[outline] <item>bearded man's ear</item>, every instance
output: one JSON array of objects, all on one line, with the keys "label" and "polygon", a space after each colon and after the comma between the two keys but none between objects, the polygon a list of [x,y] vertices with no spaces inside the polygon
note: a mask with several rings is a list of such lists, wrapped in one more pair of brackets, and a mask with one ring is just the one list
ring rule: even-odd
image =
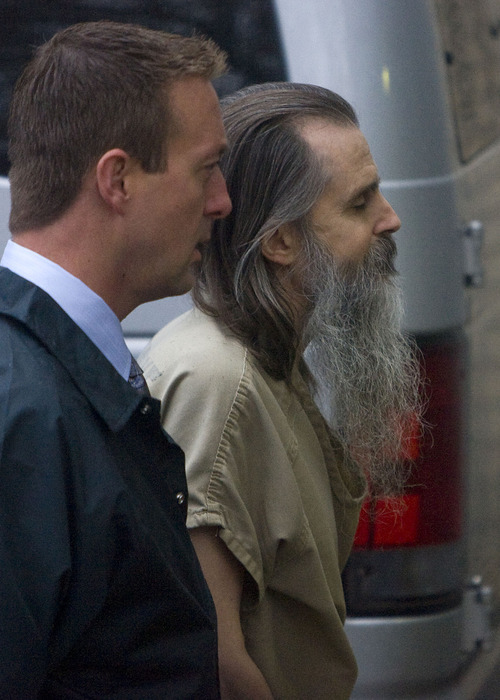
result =
[{"label": "bearded man's ear", "polygon": [[262,243],[261,248],[263,256],[271,262],[284,266],[290,266],[295,263],[301,251],[302,247],[301,241],[297,232],[294,226],[290,224],[283,224],[268,238]]}]

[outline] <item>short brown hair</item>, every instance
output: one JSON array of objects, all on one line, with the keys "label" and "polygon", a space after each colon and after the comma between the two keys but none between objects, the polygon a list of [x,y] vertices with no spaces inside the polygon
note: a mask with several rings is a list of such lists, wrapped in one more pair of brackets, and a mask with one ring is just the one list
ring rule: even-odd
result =
[{"label": "short brown hair", "polygon": [[168,108],[168,85],[175,81],[192,75],[212,80],[226,71],[225,54],[209,39],[198,37],[184,37],[135,25],[102,21],[77,24],[58,32],[46,43],[38,48],[16,84],[11,104],[9,123],[9,149],[12,204],[10,226],[13,233],[46,225],[60,217],[74,201],[89,170],[108,149],[121,148],[138,160],[147,172],[163,171],[166,166],[167,133],[173,119]]}]

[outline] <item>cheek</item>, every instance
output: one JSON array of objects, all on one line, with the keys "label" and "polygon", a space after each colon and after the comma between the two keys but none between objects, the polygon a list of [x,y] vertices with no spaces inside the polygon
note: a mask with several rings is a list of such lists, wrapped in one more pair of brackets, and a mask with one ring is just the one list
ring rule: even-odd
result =
[{"label": "cheek", "polygon": [[371,248],[370,241],[366,240],[366,238],[355,238],[351,232],[351,237],[347,238],[340,242],[335,246],[330,246],[330,252],[335,259],[341,264],[353,265],[356,267],[364,262],[369,254]]},{"label": "cheek", "polygon": [[361,262],[365,257],[374,238],[372,234],[372,226],[359,216],[354,218],[348,216],[332,213],[328,216],[325,212],[319,212],[323,215],[317,217],[316,223],[318,240],[325,246],[333,256],[346,261]]},{"label": "cheek", "polygon": [[330,246],[332,254],[339,256],[347,261],[360,262],[365,258],[371,246],[372,240],[371,234],[367,234],[366,229],[353,227],[344,228],[343,235],[333,240]]},{"label": "cheek", "polygon": [[358,234],[356,237],[358,254],[360,258],[364,258],[369,251],[371,247],[376,241],[376,240],[372,233],[372,228],[368,226],[364,226],[357,232]]}]

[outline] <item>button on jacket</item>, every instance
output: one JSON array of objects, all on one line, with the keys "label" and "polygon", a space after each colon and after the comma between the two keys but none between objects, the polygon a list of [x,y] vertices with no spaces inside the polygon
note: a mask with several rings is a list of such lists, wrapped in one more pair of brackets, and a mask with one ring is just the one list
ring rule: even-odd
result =
[{"label": "button on jacket", "polygon": [[159,402],[139,395],[114,369],[96,347],[45,292],[5,268],[0,269],[0,697],[11,700],[37,698],[103,698],[124,700],[166,698],[218,698],[215,610],[185,528],[186,502],[178,495],[186,493],[183,453],[159,427]]}]

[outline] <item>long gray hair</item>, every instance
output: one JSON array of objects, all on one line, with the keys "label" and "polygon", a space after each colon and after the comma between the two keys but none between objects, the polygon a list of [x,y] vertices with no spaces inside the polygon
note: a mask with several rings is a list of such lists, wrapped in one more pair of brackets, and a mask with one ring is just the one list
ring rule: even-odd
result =
[{"label": "long gray hair", "polygon": [[221,164],[233,205],[232,214],[225,219],[216,221],[210,242],[204,255],[201,271],[193,292],[194,303],[206,312],[219,318],[250,350],[275,379],[289,379],[300,340],[288,299],[274,265],[261,254],[261,245],[283,224],[292,223],[303,240],[305,258],[313,239],[308,222],[308,215],[329,180],[319,160],[300,134],[300,126],[308,119],[321,119],[346,127],[359,126],[353,108],[340,96],[322,87],[295,83],[268,83],[243,89],[222,101],[223,118],[229,142],[229,148]]}]

